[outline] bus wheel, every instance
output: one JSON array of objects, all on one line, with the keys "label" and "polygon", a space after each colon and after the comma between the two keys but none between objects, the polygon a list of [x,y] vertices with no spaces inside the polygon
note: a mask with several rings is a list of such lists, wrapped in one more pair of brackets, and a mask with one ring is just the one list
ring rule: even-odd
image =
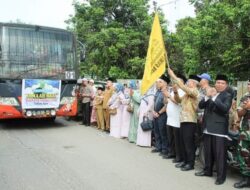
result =
[{"label": "bus wheel", "polygon": [[49,117],[51,118],[46,118],[46,121],[50,122],[54,122],[56,118],[57,117]]}]

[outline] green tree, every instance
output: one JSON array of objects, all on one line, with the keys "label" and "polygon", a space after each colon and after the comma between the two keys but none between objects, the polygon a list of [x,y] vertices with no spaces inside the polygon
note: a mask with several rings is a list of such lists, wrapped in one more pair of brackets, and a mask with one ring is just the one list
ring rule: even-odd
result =
[{"label": "green tree", "polygon": [[77,34],[78,39],[86,45],[86,60],[81,65],[81,71],[82,75],[87,74],[91,74],[103,78],[109,75],[110,76],[118,78],[142,78],[148,43],[153,17],[148,14],[148,0],[120,0],[116,1],[110,0],[89,0],[84,3],[75,2],[74,5],[76,14],[67,21],[71,27]]},{"label": "green tree", "polygon": [[196,8],[196,18],[186,18],[179,21],[176,34],[174,34],[177,45],[175,49],[179,49],[179,61],[176,63],[183,61],[184,70],[188,73],[194,73],[209,72],[213,75],[220,73],[225,73],[233,80],[244,80],[248,78],[250,73],[249,67],[250,47],[250,29],[249,31],[250,19],[249,15],[250,11],[250,2],[247,0],[226,0],[222,1],[216,0],[191,0],[194,4]]}]

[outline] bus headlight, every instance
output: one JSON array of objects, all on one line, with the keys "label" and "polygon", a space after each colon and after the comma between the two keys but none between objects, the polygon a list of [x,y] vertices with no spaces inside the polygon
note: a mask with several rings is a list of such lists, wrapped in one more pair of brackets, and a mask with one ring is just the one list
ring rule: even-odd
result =
[{"label": "bus headlight", "polygon": [[56,111],[55,110],[51,110],[51,115],[54,116],[56,115]]},{"label": "bus headlight", "polygon": [[26,116],[31,117],[32,115],[32,113],[29,109],[26,113]]},{"label": "bus headlight", "polygon": [[0,97],[0,104],[3,105],[18,106],[19,104],[17,100],[13,97]]}]

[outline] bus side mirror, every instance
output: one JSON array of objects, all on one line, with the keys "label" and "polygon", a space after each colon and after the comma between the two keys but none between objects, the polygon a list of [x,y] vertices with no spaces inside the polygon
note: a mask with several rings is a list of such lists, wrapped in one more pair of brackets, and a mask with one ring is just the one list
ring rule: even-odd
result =
[{"label": "bus side mirror", "polygon": [[79,42],[80,48],[79,47],[80,51],[80,62],[84,62],[86,58],[86,48],[85,43],[84,45],[81,41],[77,40],[78,44]]},{"label": "bus side mirror", "polygon": [[85,51],[81,50],[80,53],[80,62],[84,62],[86,57],[85,56]]}]

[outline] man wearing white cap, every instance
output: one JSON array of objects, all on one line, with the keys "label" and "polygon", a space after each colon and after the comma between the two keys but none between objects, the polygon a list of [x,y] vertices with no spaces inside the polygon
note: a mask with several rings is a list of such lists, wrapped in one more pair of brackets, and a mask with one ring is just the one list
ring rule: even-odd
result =
[{"label": "man wearing white cap", "polygon": [[90,126],[90,106],[91,98],[93,93],[92,89],[88,84],[88,80],[85,78],[83,78],[82,81],[82,87],[80,91],[80,93],[82,97],[82,109],[83,117],[82,124],[88,126]]},{"label": "man wearing white cap", "polygon": [[89,84],[93,89],[94,95],[95,93],[96,95],[97,89],[94,85],[94,81],[95,80],[91,79],[89,80]]}]

